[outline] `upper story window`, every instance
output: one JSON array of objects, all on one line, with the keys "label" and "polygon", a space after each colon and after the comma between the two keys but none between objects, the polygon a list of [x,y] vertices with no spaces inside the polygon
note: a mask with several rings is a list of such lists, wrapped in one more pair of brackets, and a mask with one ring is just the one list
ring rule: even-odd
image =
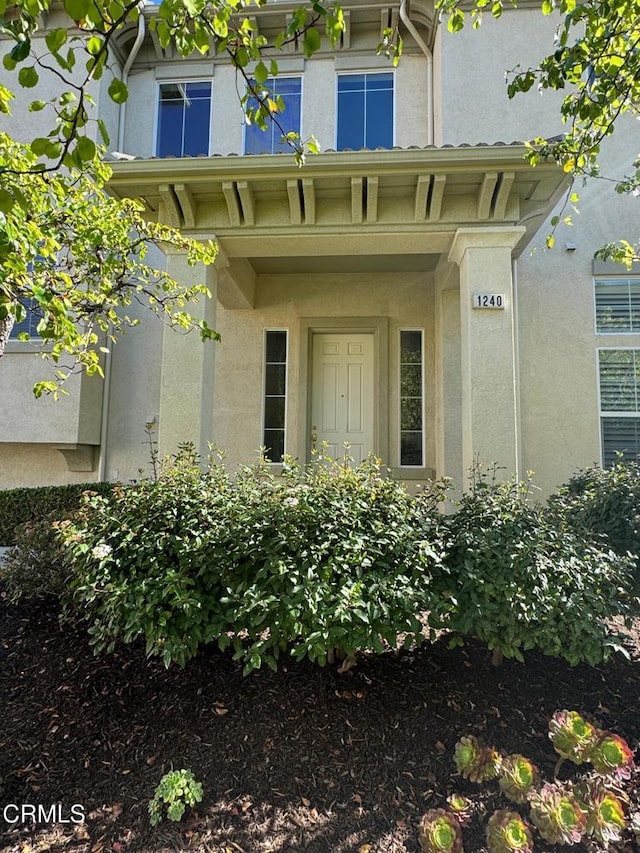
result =
[{"label": "upper story window", "polygon": [[596,333],[640,333],[640,279],[633,278],[614,277],[595,279]]},{"label": "upper story window", "polygon": [[212,85],[210,80],[193,82],[175,82],[159,83],[159,94],[156,148],[156,155],[160,157],[173,156],[178,157],[187,156],[208,155],[210,142],[211,105]]},{"label": "upper story window", "polygon": [[392,72],[379,73],[340,74],[337,79],[337,141],[336,146],[338,150],[367,148],[372,149],[393,147],[394,139],[394,76]]},{"label": "upper story window", "polygon": [[617,454],[621,453],[626,461],[637,461],[640,453],[640,349],[601,349],[598,354],[599,358],[599,379],[602,444],[602,461],[604,466],[612,466],[617,460]]},{"label": "upper story window", "polygon": [[[282,139],[283,134],[293,133],[300,134],[301,124],[301,107],[302,81],[301,77],[284,77],[280,78],[269,78],[265,83],[265,89],[271,97],[275,96],[283,99],[284,110],[278,113],[277,118],[281,128],[271,119],[267,119],[267,127],[264,131],[255,125],[246,124],[244,150],[244,154],[287,153],[292,151],[291,145]],[[251,106],[257,106],[256,99],[252,99]]]}]

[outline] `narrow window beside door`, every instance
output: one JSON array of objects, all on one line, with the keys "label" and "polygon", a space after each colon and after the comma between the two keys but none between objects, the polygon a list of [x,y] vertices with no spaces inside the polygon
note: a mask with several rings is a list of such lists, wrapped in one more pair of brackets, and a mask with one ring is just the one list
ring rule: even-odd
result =
[{"label": "narrow window beside door", "polygon": [[267,330],[265,334],[265,352],[263,422],[263,445],[266,449],[266,456],[271,462],[276,463],[280,462],[285,452],[285,423],[286,401],[287,332],[283,330]]},{"label": "narrow window beside door", "polygon": [[424,455],[423,447],[424,443],[423,367],[423,336],[420,330],[400,331],[400,466],[422,466]]}]

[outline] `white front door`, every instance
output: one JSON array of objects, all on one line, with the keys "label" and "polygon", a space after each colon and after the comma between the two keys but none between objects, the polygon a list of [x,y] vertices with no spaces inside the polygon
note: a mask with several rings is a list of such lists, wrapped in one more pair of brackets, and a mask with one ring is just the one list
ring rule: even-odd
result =
[{"label": "white front door", "polygon": [[357,462],[363,461],[369,452],[374,452],[374,334],[323,333],[313,335],[312,366],[312,446],[321,451],[323,442],[326,442],[325,454],[335,459],[341,459],[345,454],[345,443],[349,444],[348,454]]}]

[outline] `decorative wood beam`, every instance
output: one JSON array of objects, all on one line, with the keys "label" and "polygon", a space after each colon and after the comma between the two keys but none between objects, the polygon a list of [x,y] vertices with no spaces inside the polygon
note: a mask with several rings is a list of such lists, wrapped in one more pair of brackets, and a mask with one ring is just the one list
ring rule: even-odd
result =
[{"label": "decorative wood beam", "polygon": [[367,177],[366,182],[367,189],[366,202],[366,210],[367,222],[377,222],[378,216],[378,201],[379,179],[376,175],[373,177]]},{"label": "decorative wood beam", "polygon": [[247,181],[237,181],[236,185],[242,208],[242,211],[245,225],[254,226],[255,222],[254,212],[253,195],[250,187]]},{"label": "decorative wood beam", "polygon": [[363,219],[363,177],[351,177],[351,203],[352,223],[362,223]]},{"label": "decorative wood beam", "polygon": [[316,207],[315,184],[313,178],[302,178],[302,184],[304,207],[304,218],[305,224],[314,225],[316,221]]},{"label": "decorative wood beam", "polygon": [[302,222],[302,213],[299,184],[297,179],[287,180],[287,191],[289,200],[290,216],[290,221],[292,225],[300,225]]},{"label": "decorative wood beam", "polygon": [[502,172],[495,201],[493,219],[503,219],[505,215],[508,201],[513,183],[515,179],[515,172]]},{"label": "decorative wood beam", "polygon": [[159,189],[160,197],[165,209],[166,220],[168,225],[172,227],[178,228],[182,225],[181,218],[181,213],[178,205],[177,200],[172,188],[169,184],[160,184]]},{"label": "decorative wood beam", "polygon": [[190,188],[185,184],[175,184],[174,190],[181,208],[184,219],[185,226],[192,229],[196,224],[196,216],[197,206]]},{"label": "decorative wood beam", "polygon": [[441,218],[442,205],[446,181],[446,175],[442,174],[436,174],[433,178],[429,208],[429,220],[433,222],[437,221]]},{"label": "decorative wood beam", "polygon": [[222,188],[226,203],[231,227],[235,227],[240,225],[240,210],[238,198],[234,182],[230,181],[222,181]]},{"label": "decorative wood beam", "polygon": [[424,221],[426,217],[426,212],[428,196],[431,182],[431,175],[419,175],[417,180],[415,194],[414,221],[419,222]]},{"label": "decorative wood beam", "polygon": [[497,182],[498,178],[497,172],[487,172],[484,176],[481,186],[478,193],[477,206],[477,216],[478,220],[487,220],[489,217],[493,195]]}]

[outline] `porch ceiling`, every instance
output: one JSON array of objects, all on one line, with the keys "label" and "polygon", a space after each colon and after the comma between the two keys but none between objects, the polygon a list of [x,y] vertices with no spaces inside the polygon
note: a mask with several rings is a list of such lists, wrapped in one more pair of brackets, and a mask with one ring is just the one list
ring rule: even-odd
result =
[{"label": "porch ceiling", "polygon": [[113,175],[109,183],[110,192],[119,197],[142,197],[150,217],[181,228],[190,234],[219,237],[229,257],[256,258],[255,269],[273,267],[266,259],[341,256],[352,256],[437,255],[448,250],[458,227],[525,226],[526,230],[514,253],[518,254],[527,245],[566,188],[568,179],[553,163],[531,168],[524,159],[525,148],[520,144],[375,151],[330,152],[308,157],[305,165],[299,169],[290,155],[225,156],[139,160],[112,163]]}]

